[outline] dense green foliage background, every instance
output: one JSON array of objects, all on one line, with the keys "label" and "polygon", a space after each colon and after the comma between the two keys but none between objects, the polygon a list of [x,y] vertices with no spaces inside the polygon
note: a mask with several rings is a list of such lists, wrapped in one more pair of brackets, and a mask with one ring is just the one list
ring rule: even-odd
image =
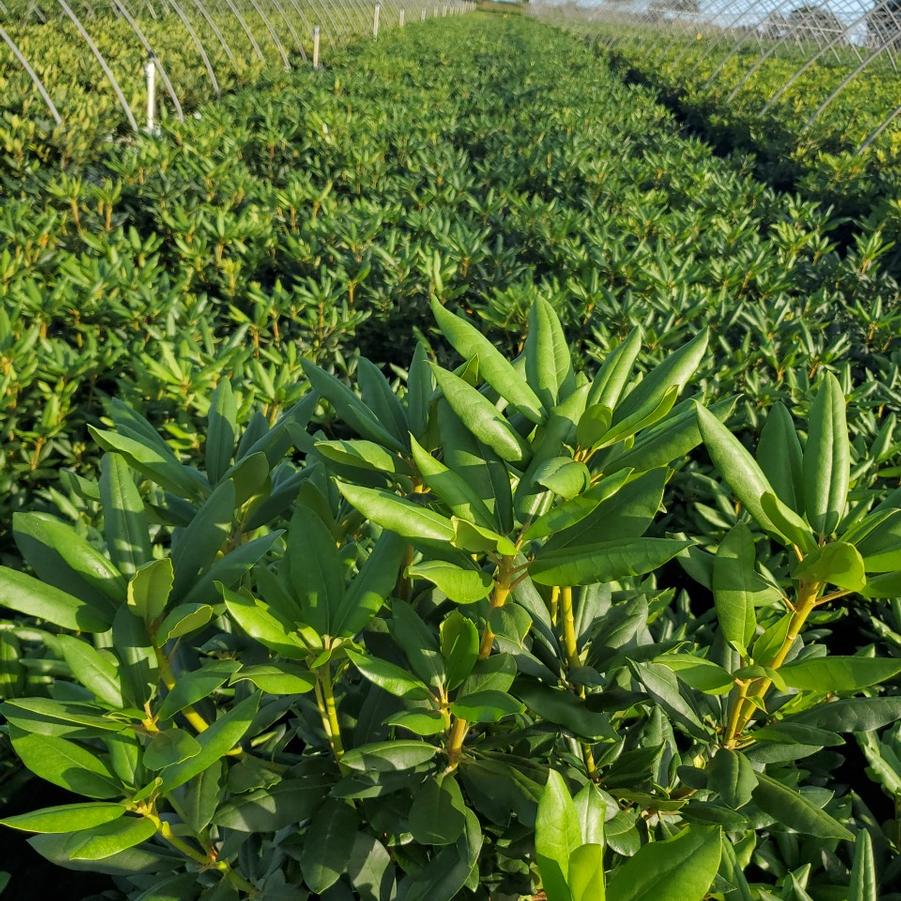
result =
[{"label": "dense green foliage background", "polygon": [[[10,821],[46,859],[115,878],[111,898],[467,898],[596,899],[602,869],[610,898],[844,899],[897,898],[900,780],[897,678],[901,655],[898,528],[899,286],[883,265],[895,248],[873,220],[840,235],[828,210],[761,184],[751,163],[721,158],[682,129],[649,88],[626,84],[584,41],[518,17],[477,15],[408,29],[334,55],[325,71],[273,76],[135,144],[94,149],[76,169],[51,160],[3,171],[0,338],[3,556],[0,601],[22,615],[0,623],[0,689],[12,744],[0,793],[13,815],[33,808],[21,763],[67,792],[47,804],[89,799],[87,808]],[[588,531],[572,507],[591,506]]]}]

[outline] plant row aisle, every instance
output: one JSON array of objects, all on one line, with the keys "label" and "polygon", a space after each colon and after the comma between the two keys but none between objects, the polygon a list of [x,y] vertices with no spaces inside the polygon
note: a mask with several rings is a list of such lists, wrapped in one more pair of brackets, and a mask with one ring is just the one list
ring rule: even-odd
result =
[{"label": "plant row aisle", "polygon": [[38,166],[4,184],[2,268],[6,564],[0,571],[0,688],[5,735],[3,822],[53,865],[110,877],[103,897],[137,899],[548,900],[889,899],[898,880],[901,695],[901,494],[898,487],[898,286],[879,266],[889,248],[875,231],[839,255],[822,211],[769,190],[679,131],[648,91],[626,86],[576,39],[520,18],[480,15],[419,26],[205,109],[202,118],[132,147],[111,147],[81,171]]}]

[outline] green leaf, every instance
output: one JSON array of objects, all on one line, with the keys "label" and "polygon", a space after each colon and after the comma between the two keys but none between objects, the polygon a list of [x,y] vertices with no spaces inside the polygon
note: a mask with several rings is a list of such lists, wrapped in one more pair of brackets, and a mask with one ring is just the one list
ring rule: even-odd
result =
[{"label": "green leaf", "polygon": [[586,408],[579,420],[576,432],[576,444],[582,448],[593,448],[609,430],[612,419],[612,410],[600,404],[595,404]]},{"label": "green leaf", "polygon": [[41,778],[75,793],[103,800],[120,795],[120,787],[104,759],[94,751],[89,751],[73,742],[59,737],[27,733],[11,725],[9,735],[16,753],[30,771]]},{"label": "green leaf", "polygon": [[536,424],[542,420],[541,401],[512,365],[497,349],[492,341],[482,335],[480,331],[464,319],[447,311],[434,296],[430,303],[433,315],[444,336],[464,360],[478,358],[480,374],[497,393],[516,407],[525,416]]},{"label": "green leaf", "polygon": [[402,668],[390,662],[349,650],[346,651],[347,656],[357,669],[369,680],[387,692],[398,697],[410,699],[423,699],[430,697],[430,691],[426,684],[410,675]]},{"label": "green leaf", "polygon": [[287,623],[265,602],[242,592],[233,591],[219,584],[218,586],[230,615],[249,636],[282,656],[298,660],[305,660],[309,655],[310,650],[302,640],[298,632]]},{"label": "green leaf", "polygon": [[773,488],[752,456],[713,413],[697,404],[698,425],[706,447],[713,463],[736,497],[764,530],[785,541],[786,539],[765,512],[761,502],[765,493],[774,493]]},{"label": "green leaf", "polygon": [[148,527],[142,499],[133,479],[131,471],[125,459],[119,455],[107,453],[103,457],[101,463],[100,491],[106,543],[112,562],[120,572],[128,576],[136,572],[139,567],[152,558]]},{"label": "green leaf", "polygon": [[233,675],[230,681],[232,685],[241,681],[249,681],[259,689],[269,694],[282,695],[302,694],[313,690],[315,683],[315,678],[311,672],[305,668],[283,662],[244,667]]},{"label": "green leaf", "polygon": [[839,541],[827,544],[806,555],[793,571],[794,578],[811,582],[826,582],[851,591],[861,591],[867,582],[864,570],[864,562],[859,552],[853,545]]},{"label": "green leaf", "polygon": [[683,652],[679,653],[661,655],[653,659],[655,663],[663,664],[674,671],[682,681],[692,687],[709,694],[720,695],[728,693],[734,685],[734,680],[728,671],[711,660]]},{"label": "green leaf", "polygon": [[102,860],[140,844],[156,834],[156,825],[147,817],[124,816],[111,822],[74,833],[66,842],[66,850],[71,860]]},{"label": "green leaf", "polygon": [[440,626],[440,648],[444,663],[447,690],[452,691],[462,684],[472,671],[478,658],[479,646],[479,633],[474,623],[458,611],[454,611],[443,620]]},{"label": "green leaf", "polygon": [[849,691],[857,691],[883,682],[901,673],[901,659],[896,659],[833,655],[826,657],[807,658],[803,660],[786,664],[780,668],[780,674],[789,688],[827,693]]},{"label": "green leaf", "polygon": [[879,886],[874,857],[871,837],[867,829],[862,829],[857,833],[854,843],[854,854],[849,883],[848,901],[878,901]]},{"label": "green leaf", "polygon": [[411,769],[429,761],[437,754],[438,749],[431,745],[412,740],[394,740],[363,745],[345,753],[342,758],[342,765],[356,771],[383,773]]},{"label": "green leaf", "polygon": [[[866,572],[887,573],[896,573],[901,570],[901,510],[885,511],[885,517],[862,536],[856,538],[853,542],[864,559]],[[846,540],[850,540],[846,534]]]},{"label": "green leaf", "polygon": [[120,708],[124,706],[122,688],[118,673],[118,663],[110,651],[99,651],[86,642],[71,636],[60,635],[57,639],[66,661],[76,679],[100,700],[113,707]]},{"label": "green leaf", "polygon": [[474,565],[465,567],[440,560],[426,560],[407,567],[406,574],[409,578],[421,578],[432,583],[452,601],[462,604],[469,604],[485,598],[492,590],[493,580],[492,575],[479,569]]},{"label": "green leaf", "polygon": [[544,463],[534,476],[536,482],[564,499],[570,499],[580,494],[589,488],[591,483],[591,475],[587,467],[584,463],[573,461],[566,458],[553,458]]},{"label": "green leaf", "polygon": [[117,803],[83,802],[45,808],[0,820],[2,825],[28,832],[57,834],[95,827],[119,818],[125,814],[125,806]]},{"label": "green leaf", "polygon": [[576,795],[573,800],[580,822],[581,838],[584,843],[591,844],[603,847],[605,842],[604,835],[605,823],[607,816],[607,804],[611,804],[611,816],[615,802],[608,794],[606,802],[598,787],[589,781]]},{"label": "green leaf", "polygon": [[367,471],[394,474],[408,471],[399,457],[388,452],[381,445],[365,440],[330,440],[328,441],[316,441],[314,446],[319,453],[327,459],[342,465]]},{"label": "green leaf", "polygon": [[163,700],[157,712],[159,719],[163,721],[170,719],[187,706],[192,706],[199,701],[212,695],[240,667],[236,661],[221,660],[203,666],[195,670],[179,674],[176,683]]},{"label": "green leaf", "polygon": [[152,736],[144,752],[143,763],[150,770],[160,770],[171,765],[180,763],[198,755],[202,749],[200,743],[191,735],[181,729],[173,728],[158,732]]},{"label": "green leaf", "polygon": [[592,383],[587,406],[602,405],[612,410],[618,403],[622,393],[629,380],[633,365],[641,347],[641,333],[639,327],[634,327],[625,341],[608,354]]},{"label": "green leaf", "polygon": [[678,393],[691,378],[704,356],[708,341],[708,330],[705,328],[689,341],[670,354],[659,364],[647,374],[616,408],[614,422],[619,423],[641,408],[658,404],[671,389],[676,388]]},{"label": "green leaf", "polygon": [[[551,409],[574,387],[575,379],[569,347],[559,319],[553,307],[546,299],[538,297],[534,300],[529,311],[527,337],[525,343],[525,368],[528,384],[536,393],[545,409]],[[479,354],[484,374],[483,357]]]},{"label": "green leaf", "polygon": [[755,595],[759,596],[767,587],[755,570],[756,557],[752,534],[746,525],[738,524],[720,542],[713,565],[713,582],[714,600],[717,617],[724,638],[746,656],[748,647],[756,632]]},{"label": "green leaf", "polygon": [[748,803],[757,784],[757,777],[749,761],[741,752],[720,748],[710,763],[708,774],[708,787],[719,795],[723,802],[731,808],[738,809]]},{"label": "green leaf", "polygon": [[850,448],[848,439],[845,408],[845,399],[837,379],[827,372],[811,407],[808,430],[808,437],[803,456],[803,495],[807,517],[816,532],[823,536],[834,532],[845,510],[850,477]]},{"label": "green leaf", "polygon": [[901,695],[883,697],[842,699],[820,704],[792,717],[792,721],[807,723],[829,731],[842,733],[859,732],[870,732],[901,719]]},{"label": "green leaf", "polygon": [[208,476],[212,484],[217,484],[228,470],[235,448],[237,433],[237,407],[230,381],[226,378],[222,378],[211,396],[208,414],[208,427],[205,445],[205,465]]},{"label": "green leaf", "polygon": [[451,710],[455,716],[471,722],[495,722],[507,716],[521,714],[524,710],[524,705],[507,693],[491,690],[483,690],[460,696],[451,705]]},{"label": "green leaf", "polygon": [[791,789],[780,782],[762,773],[757,773],[758,783],[753,792],[753,799],[760,808],[774,818],[782,825],[801,833],[820,838],[827,838],[853,840],[853,834],[824,811],[814,805],[801,794]]},{"label": "green leaf", "polygon": [[155,638],[156,646],[161,647],[168,641],[191,633],[201,628],[209,622],[213,615],[213,609],[209,604],[186,603],[172,608],[163,620],[156,631]]},{"label": "green leaf", "polygon": [[213,563],[218,552],[229,537],[235,513],[236,499],[234,480],[230,479],[219,484],[208,498],[198,509],[187,526],[177,532],[173,542],[172,563],[175,573],[175,581],[173,592],[175,599],[181,599],[192,586],[198,574]]},{"label": "green leaf", "polygon": [[[13,518],[13,533],[18,547],[39,578],[60,588],[101,604],[107,599],[118,605],[124,598],[126,582],[122,575],[105,556],[96,550],[71,526],[48,514],[40,513],[14,513]],[[80,586],[87,586],[87,591],[79,590]]]},{"label": "green leaf", "polygon": [[807,523],[796,513],[776,496],[767,491],[762,497],[761,502],[762,509],[779,531],[792,543],[807,553],[816,549],[817,545],[813,534]]},{"label": "green leaf", "polygon": [[530,566],[529,571],[534,582],[546,585],[577,586],[617,580],[650,572],[660,567],[690,545],[688,541],[654,538],[629,538],[563,548],[551,551],[539,550]]},{"label": "green leaf", "polygon": [[112,623],[108,610],[87,602],[16,570],[0,566],[0,605],[71,631],[106,632]]},{"label": "green leaf", "polygon": [[433,457],[411,436],[410,440],[412,457],[418,471],[427,487],[457,516],[465,520],[490,528],[494,525],[493,517],[484,502],[470,484],[458,474]]},{"label": "green leaf", "polygon": [[155,621],[164,611],[174,584],[174,571],[170,557],[151,561],[140,566],[129,581],[127,589],[127,603],[139,617],[149,624]]},{"label": "green leaf", "polygon": [[425,736],[435,735],[446,730],[444,719],[437,710],[418,709],[398,712],[391,715],[384,721],[386,725],[403,728],[418,735]]},{"label": "green leaf", "polygon": [[756,456],[761,469],[774,489],[774,496],[796,513],[803,511],[803,501],[802,448],[791,415],[782,402],[777,401],[770,409],[759,437]]},{"label": "green leaf", "polygon": [[603,901],[606,897],[603,856],[604,850],[603,846],[591,843],[582,845],[574,850],[570,856],[569,877],[569,884],[573,901]]},{"label": "green leaf", "polygon": [[459,377],[435,364],[431,364],[438,386],[448,404],[475,438],[493,450],[502,460],[512,463],[527,462],[530,452],[529,446],[492,403],[482,394]]},{"label": "green leaf", "polygon": [[373,412],[340,381],[308,360],[302,360],[301,364],[306,375],[314,389],[331,403],[341,420],[365,438],[401,453],[405,447],[379,421]]},{"label": "green leaf", "polygon": [[593,740],[612,737],[612,731],[606,715],[592,711],[578,698],[570,692],[557,690],[536,682],[519,680],[511,691],[528,706],[529,711],[541,718],[564,727],[575,735]]},{"label": "green leaf", "polygon": [[331,634],[336,637],[354,636],[364,628],[381,608],[391,593],[396,583],[399,569],[406,552],[405,543],[396,535],[386,531],[380,536],[363,566],[347,588],[337,609],[332,611],[331,622]]},{"label": "green leaf", "polygon": [[384,490],[367,488],[337,481],[338,489],[348,502],[366,518],[412,542],[421,540],[446,543],[453,539],[455,532],[450,519]]},{"label": "green leaf", "polygon": [[408,815],[409,828],[415,840],[425,845],[449,845],[456,841],[465,829],[465,804],[460,789],[452,775],[442,774],[428,779],[425,783],[414,791],[414,799]]},{"label": "green leaf", "polygon": [[199,753],[180,763],[167,767],[163,774],[163,791],[168,792],[186,783],[215,763],[237,745],[250,727],[257,710],[260,695],[255,694],[240,702],[214,722],[196,738],[202,748]]},{"label": "green leaf", "polygon": [[645,845],[623,865],[615,870],[607,885],[607,901],[702,901],[715,877],[719,866],[722,840],[719,828],[690,826],[672,838]]},{"label": "green leaf", "polygon": [[581,829],[577,812],[562,776],[555,769],[550,769],[545,787],[539,800],[535,824],[535,841],[536,861],[548,901],[569,901],[572,897],[568,884],[568,876],[570,869],[570,856],[582,843]]},{"label": "green leaf", "polygon": [[392,605],[392,618],[389,625],[390,632],[403,651],[414,673],[427,684],[436,688],[443,683],[445,674],[437,636],[432,628],[426,624],[416,612],[411,604],[397,599]]},{"label": "green leaf", "polygon": [[331,634],[331,622],[343,602],[345,568],[340,557],[333,534],[321,518],[300,505],[292,517],[288,533],[286,561],[293,593],[300,603],[303,621],[321,635]]}]

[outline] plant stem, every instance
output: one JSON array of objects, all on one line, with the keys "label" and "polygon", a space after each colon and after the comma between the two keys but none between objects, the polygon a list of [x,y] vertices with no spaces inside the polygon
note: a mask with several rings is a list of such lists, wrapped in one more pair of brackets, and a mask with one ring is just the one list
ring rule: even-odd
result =
[{"label": "plant stem", "polygon": [[569,668],[577,668],[582,665],[578,654],[577,641],[575,631],[572,588],[568,586],[560,587],[560,617],[562,621],[564,649]]},{"label": "plant stem", "polygon": [[[512,590],[512,581],[515,557],[503,556],[499,562],[492,593],[490,603],[492,609],[499,608],[505,604]],[[449,734],[446,749],[448,760],[448,771],[453,771],[458,765],[469,724],[465,719],[458,718],[454,720]],[[485,659],[490,655],[493,645],[495,636],[487,622],[481,638],[479,653],[479,659]]]},{"label": "plant stem", "polygon": [[[176,684],[176,678],[170,662],[167,656],[161,648],[155,646],[155,652],[161,679],[167,689],[171,692]],[[206,720],[191,706],[187,706],[180,711],[185,718],[198,733],[205,731],[208,727]]]},{"label": "plant stem", "polygon": [[[785,639],[769,666],[776,671],[780,668],[797,640],[809,616],[817,606],[822,584],[817,582],[800,582],[797,591],[797,601]],[[745,687],[745,693],[737,698],[726,739],[726,747],[734,747],[743,731],[747,726],[753,716],[757,701],[762,701],[772,684],[772,678],[761,677]]]},{"label": "plant stem", "polygon": [[330,663],[326,663],[316,671],[317,679],[315,687],[316,698],[325,732],[336,761],[340,764],[344,751],[343,743],[341,737],[336,704],[333,692]]}]

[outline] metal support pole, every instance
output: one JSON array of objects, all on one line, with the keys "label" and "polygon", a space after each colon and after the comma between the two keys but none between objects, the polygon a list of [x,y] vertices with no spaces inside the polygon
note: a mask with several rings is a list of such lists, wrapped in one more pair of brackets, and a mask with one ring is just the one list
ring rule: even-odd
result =
[{"label": "metal support pole", "polygon": [[320,66],[320,28],[318,25],[313,27],[313,49],[312,62],[314,70],[319,70]]},{"label": "metal support pole", "polygon": [[381,5],[380,3],[376,3],[374,8],[373,25],[373,38],[377,38],[379,31],[379,24]]},{"label": "metal support pole", "polygon": [[147,89],[147,96],[146,131],[151,134],[155,133],[156,93],[156,65],[153,57],[149,57],[145,63],[144,67]]},{"label": "metal support pole", "polygon": [[399,11],[399,27],[404,27],[405,21],[405,11],[402,7]]}]

